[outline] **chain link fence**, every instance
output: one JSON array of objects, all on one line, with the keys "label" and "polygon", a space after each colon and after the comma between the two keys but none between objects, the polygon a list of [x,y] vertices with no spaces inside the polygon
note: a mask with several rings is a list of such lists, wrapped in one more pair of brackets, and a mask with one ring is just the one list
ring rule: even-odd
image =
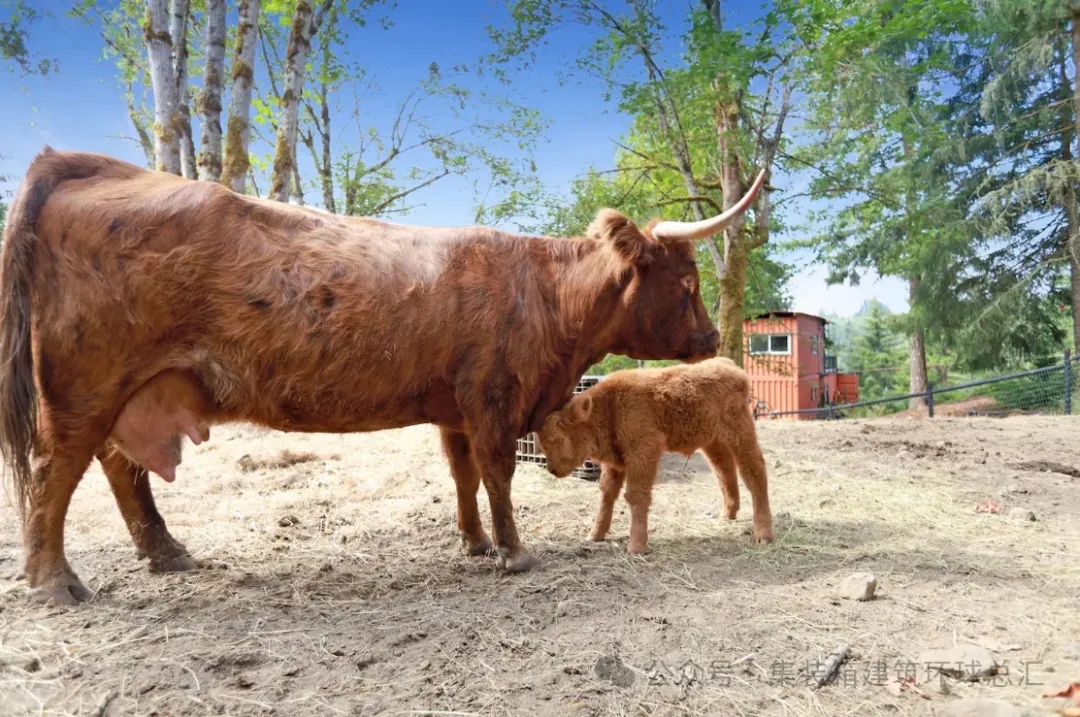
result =
[{"label": "chain link fence", "polygon": [[895,416],[1002,416],[1031,414],[1054,415],[1069,415],[1080,412],[1080,356],[1071,356],[1067,351],[1061,363],[1020,372],[979,379],[948,386],[929,384],[926,392],[897,394],[859,402],[808,409],[766,412],[758,418],[776,418],[795,415],[826,419],[855,418],[890,415]]}]

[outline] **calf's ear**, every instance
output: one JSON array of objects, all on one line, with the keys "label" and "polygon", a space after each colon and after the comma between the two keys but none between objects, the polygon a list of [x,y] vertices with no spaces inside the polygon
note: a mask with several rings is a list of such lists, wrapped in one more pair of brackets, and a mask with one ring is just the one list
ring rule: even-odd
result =
[{"label": "calf's ear", "polygon": [[586,232],[589,237],[611,243],[622,258],[630,264],[644,266],[651,262],[655,246],[638,228],[631,219],[614,209],[604,208],[599,211]]},{"label": "calf's ear", "polygon": [[575,424],[585,422],[591,414],[593,406],[592,397],[585,395],[574,401],[569,407],[567,414],[568,423]]}]

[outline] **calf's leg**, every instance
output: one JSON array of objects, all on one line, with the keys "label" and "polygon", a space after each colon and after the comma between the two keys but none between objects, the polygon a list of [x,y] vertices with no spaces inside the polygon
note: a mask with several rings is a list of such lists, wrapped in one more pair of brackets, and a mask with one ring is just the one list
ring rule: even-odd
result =
[{"label": "calf's leg", "polygon": [[773,540],[772,519],[768,496],[767,475],[765,460],[758,441],[753,420],[747,411],[733,427],[734,436],[731,445],[743,481],[751,495],[753,507],[753,536],[757,543],[768,543]]},{"label": "calf's leg", "polygon": [[480,518],[477,501],[477,495],[481,481],[481,474],[474,460],[469,438],[463,433],[445,428],[440,428],[442,447],[447,457],[455,484],[457,499],[457,519],[459,532],[463,546],[469,555],[477,556],[486,554],[492,550],[492,543],[485,531]]},{"label": "calf's leg", "polygon": [[98,452],[97,457],[107,478],[121,513],[137,549],[139,558],[149,557],[151,572],[174,572],[195,569],[197,564],[191,559],[185,546],[173,538],[167,529],[165,522],[156,507],[147,470],[130,462],[117,450],[107,446]]},{"label": "calf's leg", "polygon": [[625,475],[622,470],[605,465],[601,469],[600,484],[601,497],[600,505],[590,537],[591,541],[603,541],[609,531],[612,519],[613,509],[624,483]]},{"label": "calf's leg", "polygon": [[738,473],[734,457],[726,444],[718,440],[702,449],[718,481],[721,489],[726,517],[731,521],[736,518],[740,505],[740,498],[738,488]]},{"label": "calf's leg", "polygon": [[631,515],[630,538],[627,552],[633,554],[640,554],[645,552],[648,542],[648,516],[651,504],[652,489],[659,466],[661,452],[642,454],[627,462],[625,470],[626,477],[625,498],[630,507]]}]

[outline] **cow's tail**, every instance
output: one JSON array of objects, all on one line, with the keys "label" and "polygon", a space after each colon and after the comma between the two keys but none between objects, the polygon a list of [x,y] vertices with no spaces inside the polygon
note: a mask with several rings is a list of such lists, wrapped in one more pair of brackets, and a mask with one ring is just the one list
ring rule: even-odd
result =
[{"label": "cow's tail", "polygon": [[46,146],[31,164],[10,208],[2,238],[2,253],[0,257],[0,382],[0,456],[12,481],[20,518],[25,519],[30,500],[32,483],[31,454],[36,438],[38,418],[37,390],[34,377],[34,362],[31,338],[31,319],[33,288],[38,240],[34,232],[36,221],[46,201],[60,178],[41,165],[54,151]]}]

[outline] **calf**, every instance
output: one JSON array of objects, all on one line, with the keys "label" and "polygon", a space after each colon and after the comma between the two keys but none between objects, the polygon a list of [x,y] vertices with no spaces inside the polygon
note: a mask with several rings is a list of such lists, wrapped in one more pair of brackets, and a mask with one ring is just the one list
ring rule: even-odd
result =
[{"label": "calf", "polygon": [[648,517],[652,489],[663,452],[677,452],[687,456],[701,448],[719,479],[727,519],[735,519],[739,506],[736,466],[753,499],[753,536],[758,543],[772,542],[772,520],[768,501],[766,468],[749,405],[750,384],[745,372],[730,360],[724,357],[654,369],[633,369],[614,372],[549,416],[536,434],[550,472],[557,477],[566,477],[587,458],[601,464],[601,503],[590,538],[601,542],[610,528],[613,506],[626,480],[625,498],[631,509],[629,553],[643,553],[647,547]]}]

